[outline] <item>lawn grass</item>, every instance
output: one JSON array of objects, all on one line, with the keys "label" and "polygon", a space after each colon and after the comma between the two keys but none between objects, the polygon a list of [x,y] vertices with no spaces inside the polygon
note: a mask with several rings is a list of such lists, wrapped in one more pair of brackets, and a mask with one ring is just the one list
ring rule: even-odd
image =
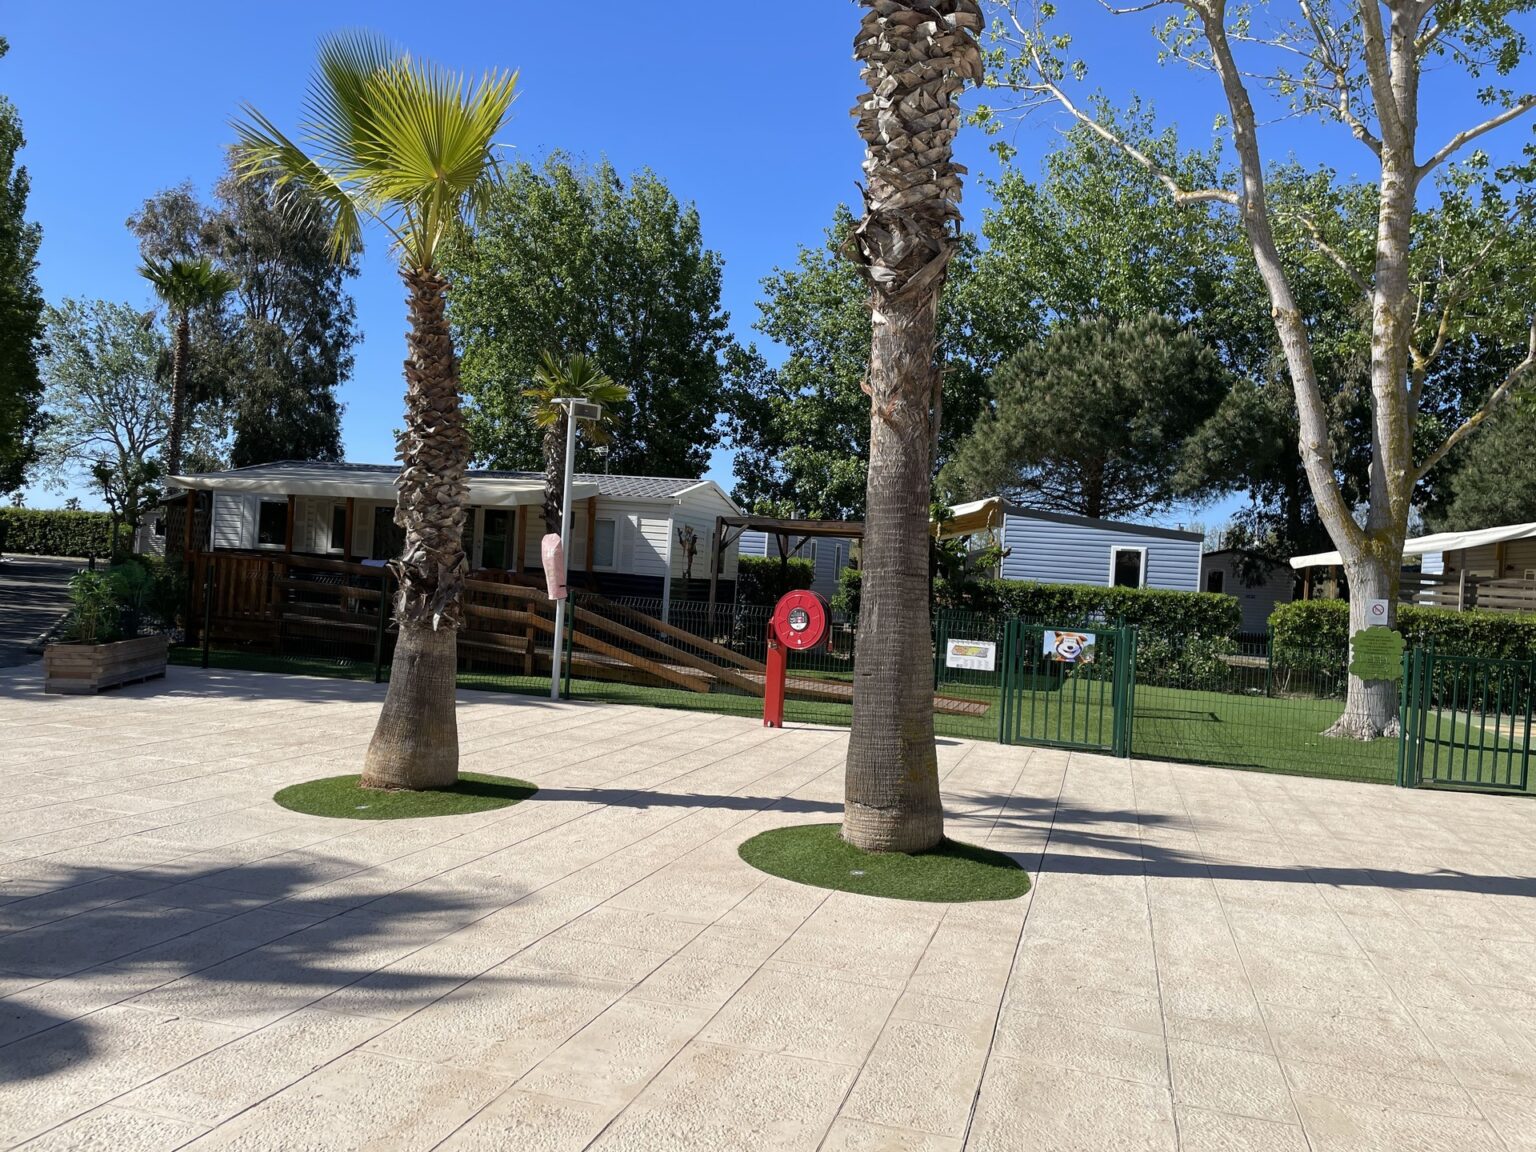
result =
[{"label": "lawn grass", "polygon": [[842,841],[839,824],[812,824],[769,830],[742,843],[738,853],[745,862],[771,875],[815,887],[895,899],[946,903],[1013,900],[1025,894],[1031,886],[1027,874],[1015,860],[1005,854],[946,839],[936,850],[914,854],[864,852]]},{"label": "lawn grass", "polygon": [[[1367,743],[1322,736],[1343,712],[1343,700],[1233,693],[1142,684],[1137,686],[1132,750],[1137,758],[1178,761],[1296,775],[1391,784],[1396,778],[1398,739],[1386,738]],[[1073,709],[1071,689],[1054,682],[1021,695],[1019,734],[1026,742],[1080,744],[1107,740],[1113,726],[1106,707],[1101,710],[1098,691]],[[577,679],[572,682],[573,699],[704,712],[754,718],[762,715],[762,700],[721,690],[705,694],[676,689]],[[371,681],[373,664],[304,657],[214,651],[210,660],[215,667]],[[999,716],[997,687],[984,684],[944,683],[941,693],[984,701],[993,706],[981,716],[934,715],[938,737],[997,741]],[[475,671],[459,675],[460,688],[548,696],[548,678]],[[787,722],[847,728],[852,718],[849,704],[789,699],[786,703]],[[171,663],[197,666],[201,655],[196,649],[171,649]],[[1448,722],[1438,737],[1443,744],[1462,738],[1465,726]]]},{"label": "lawn grass", "polygon": [[363,789],[359,787],[360,776],[356,774],[318,779],[291,786],[278,792],[273,799],[282,807],[306,814],[331,818],[366,820],[408,819],[473,813],[511,806],[535,794],[538,787],[527,782],[507,777],[464,773],[452,788],[417,791]]}]

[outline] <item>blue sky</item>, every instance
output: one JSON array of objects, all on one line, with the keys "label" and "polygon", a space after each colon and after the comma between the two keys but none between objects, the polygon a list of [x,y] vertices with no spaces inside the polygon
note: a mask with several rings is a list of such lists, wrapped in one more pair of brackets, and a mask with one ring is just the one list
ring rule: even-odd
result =
[{"label": "blue sky", "polygon": [[[420,3],[274,0],[253,5],[161,0],[145,5],[79,0],[73,4],[11,4],[2,28],[12,50],[0,64],[0,89],[18,104],[30,145],[22,155],[33,179],[31,214],[44,228],[40,276],[46,297],[83,296],[149,303],[125,218],[154,191],[189,178],[205,196],[220,172],[231,118],[246,100],[286,127],[295,124],[318,38],[340,28],[369,27],[455,69],[520,68],[520,92],[506,141],[530,159],[557,148],[593,159],[606,155],[622,172],[650,165],[701,212],[706,242],[725,259],[724,305],[739,336],[751,338],[760,278],[819,237],[839,201],[854,201],[862,151],[848,114],[860,86],[850,47],[859,12],[849,0],[801,0],[776,12],[741,0],[673,0],[664,6],[609,0],[551,5],[542,0],[441,4],[424,20]],[[374,234],[354,288],[363,336],[353,379],[343,388],[345,449],[350,460],[388,461],[401,406],[404,306],[384,239]],[[1095,67],[1090,79],[1118,100],[1139,91],[1194,144],[1207,138],[1220,99],[1209,78],[1158,66],[1148,16],[1114,18],[1073,3],[1073,24]],[[1272,157],[1294,148],[1303,160],[1354,171],[1365,154],[1344,135],[1309,123],[1278,126],[1268,140]],[[1465,86],[1431,77],[1425,143],[1476,119]],[[977,226],[986,199],[975,176],[998,169],[983,137],[970,130],[959,146],[974,175],[964,208]],[[1058,122],[1047,116],[1017,127],[1014,139],[1026,168],[1052,144]],[[729,487],[730,455],[720,451],[709,474]],[[1222,521],[1228,503],[1197,513],[1208,524]],[[34,490],[28,503],[53,504],[63,496]]]}]

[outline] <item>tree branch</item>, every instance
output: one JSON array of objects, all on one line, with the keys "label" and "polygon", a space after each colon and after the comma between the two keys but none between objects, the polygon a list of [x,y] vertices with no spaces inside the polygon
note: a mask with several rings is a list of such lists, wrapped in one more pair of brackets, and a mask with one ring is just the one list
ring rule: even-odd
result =
[{"label": "tree branch", "polygon": [[1480,409],[1454,430],[1417,471],[1416,479],[1421,480],[1458,445],[1476,430],[1487,418],[1536,368],[1536,323],[1532,324],[1530,333],[1527,356],[1514,367],[1493,391]]},{"label": "tree branch", "polygon": [[1536,107],[1536,95],[1527,95],[1508,108],[1481,123],[1456,134],[1440,149],[1416,169],[1416,179],[1420,180],[1472,141],[1518,118]]}]

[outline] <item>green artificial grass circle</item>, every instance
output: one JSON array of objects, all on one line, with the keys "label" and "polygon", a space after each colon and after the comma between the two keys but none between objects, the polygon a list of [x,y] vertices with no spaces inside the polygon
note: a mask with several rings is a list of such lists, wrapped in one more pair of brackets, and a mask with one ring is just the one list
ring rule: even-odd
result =
[{"label": "green artificial grass circle", "polygon": [[947,903],[1012,900],[1028,892],[1031,881],[1021,866],[1006,854],[946,839],[936,849],[914,854],[865,852],[843,841],[840,824],[805,824],[770,830],[747,840],[738,850],[743,861],[771,875],[811,886],[896,899]]},{"label": "green artificial grass circle", "polygon": [[534,795],[538,787],[525,781],[499,776],[464,773],[453,787],[418,791],[361,789],[358,774],[325,778],[293,785],[276,792],[274,802],[290,810],[321,817],[366,820],[406,819],[475,813],[514,805]]}]

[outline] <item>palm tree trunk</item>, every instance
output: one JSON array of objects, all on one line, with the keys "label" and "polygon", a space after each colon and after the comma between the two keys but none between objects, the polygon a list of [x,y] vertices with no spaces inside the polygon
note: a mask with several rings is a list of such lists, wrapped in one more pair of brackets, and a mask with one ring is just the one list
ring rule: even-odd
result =
[{"label": "palm tree trunk", "polygon": [[190,350],[190,327],[188,314],[184,312],[178,317],[172,352],[170,409],[166,453],[166,471],[168,475],[180,475],[182,464],[182,447],[186,405],[184,373]]},{"label": "palm tree trunk", "polygon": [[869,378],[875,398],[867,488],[861,604],[856,640],[853,717],[845,779],[844,839],[865,850],[911,852],[931,848],[944,838],[934,739],[929,574],[930,441],[928,423],[933,365],[937,294],[924,292],[877,305]]},{"label": "palm tree trunk", "polygon": [[547,534],[558,534],[561,528],[563,489],[568,415],[563,413],[556,422],[546,428],[543,434],[543,453],[545,469],[545,484],[543,510]]},{"label": "palm tree trunk", "polygon": [[446,280],[434,273],[405,273],[411,322],[406,363],[406,420],[397,448],[403,469],[396,483],[399,494],[395,520],[405,531],[404,554],[390,565],[399,587],[393,605],[399,632],[385,703],[364,763],[363,787],[419,789],[451,786],[457,779],[459,757],[455,708],[457,654],[456,633],[461,623],[463,583],[467,565],[462,540],[468,505],[465,477],[469,459],[469,438],[460,404],[458,367],[445,314]]},{"label": "palm tree trunk", "polygon": [[935,847],[944,837],[934,743],[930,615],[928,587],[932,448],[938,409],[939,373],[935,359],[937,307],[953,245],[963,169],[953,162],[952,144],[959,125],[958,97],[967,79],[980,80],[983,71],[975,37],[984,23],[977,0],[864,0],[868,7],[854,44],[869,91],[854,111],[866,146],[865,215],[850,237],[845,251],[860,267],[871,290],[872,344],[866,389],[871,397],[871,436],[852,725],[845,779],[844,839],[864,850],[913,852]]}]

